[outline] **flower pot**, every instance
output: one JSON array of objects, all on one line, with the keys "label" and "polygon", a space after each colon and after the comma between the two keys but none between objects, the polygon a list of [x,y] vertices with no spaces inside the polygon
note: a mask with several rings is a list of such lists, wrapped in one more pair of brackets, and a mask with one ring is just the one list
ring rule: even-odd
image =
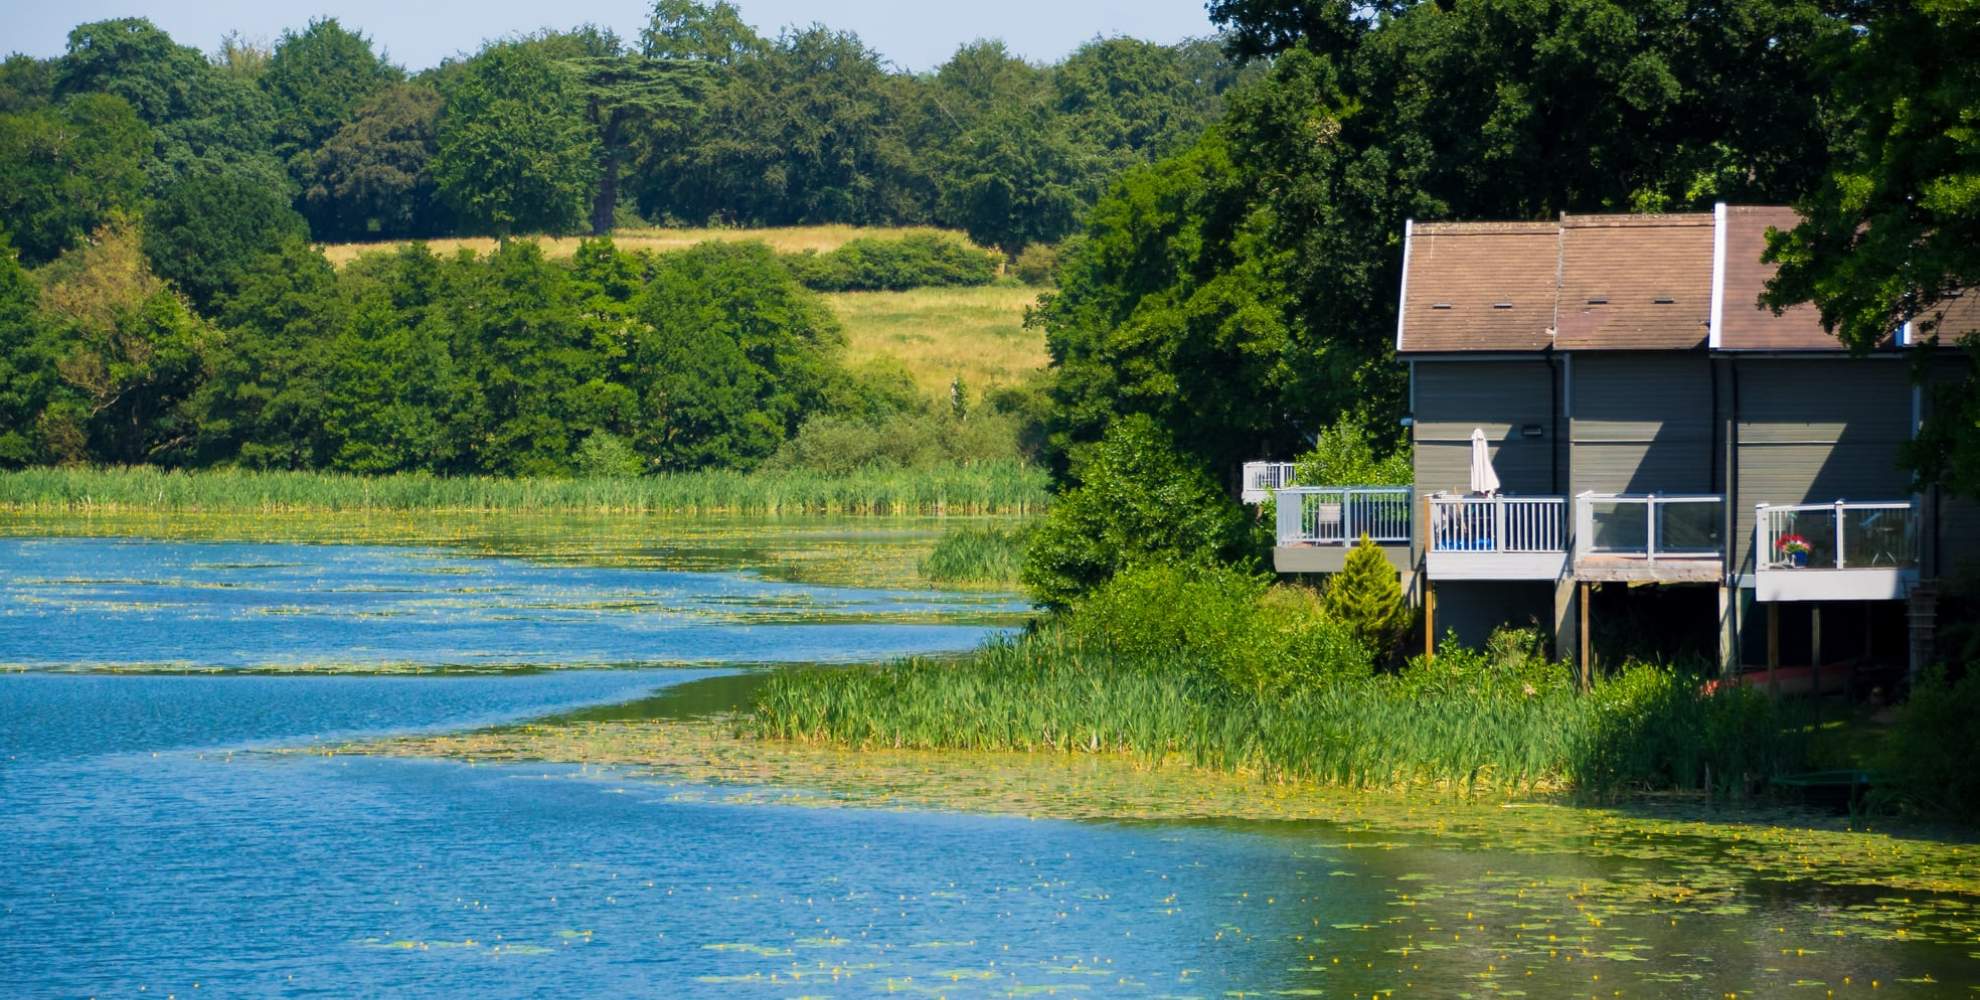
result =
[{"label": "flower pot", "polygon": [[1807,563],[1808,553],[1798,551],[1789,554],[1790,565],[1796,568],[1801,568],[1805,567]]}]

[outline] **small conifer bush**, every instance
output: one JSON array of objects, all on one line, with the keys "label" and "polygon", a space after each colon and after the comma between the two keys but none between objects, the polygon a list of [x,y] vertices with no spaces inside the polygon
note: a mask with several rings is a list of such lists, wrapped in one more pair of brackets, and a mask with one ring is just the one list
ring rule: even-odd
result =
[{"label": "small conifer bush", "polygon": [[1399,644],[1408,625],[1408,614],[1397,572],[1367,534],[1363,534],[1358,544],[1349,552],[1342,570],[1329,581],[1323,595],[1323,608],[1330,617],[1347,626],[1378,660],[1387,657]]}]

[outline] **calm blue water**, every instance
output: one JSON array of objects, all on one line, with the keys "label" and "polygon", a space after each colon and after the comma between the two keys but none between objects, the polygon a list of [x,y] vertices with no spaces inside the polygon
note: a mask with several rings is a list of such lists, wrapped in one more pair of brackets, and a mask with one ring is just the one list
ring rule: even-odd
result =
[{"label": "calm blue water", "polygon": [[99,539],[0,539],[0,664],[34,667],[117,666],[267,667],[396,663],[463,666],[863,660],[916,652],[971,649],[987,631],[949,618],[1023,610],[1012,597],[793,585],[749,575],[554,565],[423,548]]},{"label": "calm blue water", "polygon": [[[1534,881],[1655,877],[1637,862],[1440,848],[1313,825],[1089,824],[943,814],[763,805],[730,800],[725,789],[675,785],[582,768],[272,754],[257,751],[364,734],[456,728],[635,698],[718,670],[637,668],[475,676],[120,675],[43,671],[0,675],[0,992],[7,997],[687,996],[1001,996],[1019,992],[1214,996],[1236,988],[1437,996],[1522,990],[1532,996],[1588,995],[1720,996],[1728,989],[1883,975],[1882,995],[1936,995],[1970,966],[1959,954],[1848,940],[1790,961],[1779,941],[1812,941],[1829,904],[1754,892],[1742,917],[1614,915],[1598,930],[1570,903],[1520,903]],[[153,635],[172,620],[101,605],[90,585],[20,583],[27,578],[179,580],[179,584],[101,584],[171,590],[218,560],[212,547],[102,543],[15,547],[1,569],[10,595],[71,588],[56,609],[11,597],[3,658],[53,664],[52,647],[84,664],[139,659],[241,664],[266,662],[280,644],[249,609],[288,601],[311,607],[313,657],[350,658],[338,641],[380,643],[391,633],[342,613],[309,582],[401,573],[432,554],[300,547],[229,553],[227,563],[303,562],[207,603],[199,641]],[[823,646],[848,659],[954,638],[900,623],[753,625],[683,624],[695,634],[756,628],[747,659],[783,659]],[[743,577],[576,575],[593,587],[661,594],[659,616],[762,586]],[[584,650],[633,648],[621,616],[586,617],[596,637],[552,609],[548,634]],[[525,588],[581,589],[567,577],[543,584],[537,569],[494,561],[464,567]],[[887,597],[818,589],[808,599],[883,611]],[[444,638],[405,650],[462,649],[444,614],[417,610]],[[518,641],[520,654],[557,655]]]}]

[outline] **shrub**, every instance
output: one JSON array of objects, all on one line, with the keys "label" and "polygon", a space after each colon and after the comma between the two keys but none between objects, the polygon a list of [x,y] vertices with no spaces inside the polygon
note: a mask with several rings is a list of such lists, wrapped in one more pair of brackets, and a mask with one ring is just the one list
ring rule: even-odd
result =
[{"label": "shrub", "polygon": [[580,476],[594,478],[614,478],[638,476],[644,470],[645,462],[624,439],[605,431],[595,431],[583,440],[576,457],[576,469]]},{"label": "shrub", "polygon": [[997,414],[980,414],[964,420],[927,414],[898,412],[876,420],[824,414],[808,419],[765,465],[771,469],[802,469],[839,475],[861,469],[912,469],[951,464],[965,465],[1012,461],[1019,457],[1016,422]]},{"label": "shrub", "polygon": [[1061,495],[1029,547],[1021,577],[1040,604],[1061,609],[1130,565],[1146,563],[1245,562],[1255,557],[1244,514],[1203,468],[1177,451],[1166,431],[1145,415],[1132,415],[1116,421],[1103,439],[1083,455],[1077,470],[1081,483]]},{"label": "shrub", "polygon": [[1401,641],[1409,623],[1409,614],[1396,569],[1365,533],[1358,544],[1348,553],[1343,569],[1328,581],[1324,591],[1323,606],[1330,617],[1348,627],[1362,644],[1377,658],[1387,658]]},{"label": "shrub", "polygon": [[1014,273],[1027,286],[1045,286],[1055,283],[1059,257],[1057,248],[1050,244],[1034,243],[1029,245],[1017,256],[1014,266]]},{"label": "shrub", "polygon": [[824,254],[811,251],[785,256],[786,263],[800,282],[816,291],[898,291],[922,287],[978,286],[990,283],[996,276],[999,258],[956,237],[933,233],[916,233],[896,239],[858,238]]},{"label": "shrub", "polygon": [[1321,431],[1312,450],[1297,458],[1295,474],[1297,484],[1313,486],[1389,485],[1410,485],[1413,481],[1413,469],[1410,449],[1405,441],[1385,455],[1377,457],[1373,443],[1362,426],[1344,413],[1335,423]]},{"label": "shrub", "polygon": [[1162,669],[1190,669],[1224,687],[1254,695],[1280,694],[1327,680],[1369,676],[1371,659],[1347,628],[1327,618],[1310,594],[1295,588],[1269,588],[1262,578],[1224,567],[1149,564],[1122,571],[1080,603],[1068,619],[1073,638],[1105,647],[1129,660]]},{"label": "shrub", "polygon": [[1884,766],[1892,784],[1887,796],[1906,809],[1969,821],[1980,817],[1980,768],[1973,767],[1973,748],[1980,745],[1980,672],[1970,671],[1956,682],[1949,681],[1941,668],[1927,670],[1915,685],[1890,736]]}]

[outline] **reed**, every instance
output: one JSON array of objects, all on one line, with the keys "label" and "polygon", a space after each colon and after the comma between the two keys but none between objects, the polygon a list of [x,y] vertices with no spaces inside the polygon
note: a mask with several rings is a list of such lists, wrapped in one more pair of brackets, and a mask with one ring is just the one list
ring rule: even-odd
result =
[{"label": "reed", "polygon": [[[1792,731],[1775,708],[1742,692],[1709,696],[1673,672],[1643,667],[1585,696],[1565,683],[1545,686],[1430,681],[1407,672],[1318,684],[1281,697],[1258,697],[1208,682],[1191,664],[1132,661],[1049,626],[1032,636],[995,642],[963,660],[913,659],[889,666],[784,670],[766,681],[743,725],[752,736],[854,747],[1122,754],[1156,765],[1166,761],[1358,789],[1432,787],[1468,793],[1612,792],[1660,788],[1699,788],[1709,766],[1720,777],[1791,764],[1785,734]],[[1678,735],[1661,741],[1641,739],[1661,731]]]},{"label": "reed", "polygon": [[966,526],[948,528],[920,564],[921,575],[932,582],[954,584],[1011,584],[1017,581],[1029,533],[1028,527]]},{"label": "reed", "polygon": [[1023,514],[1041,510],[1047,500],[1044,472],[1014,461],[915,469],[871,470],[836,475],[800,470],[754,472],[710,471],[621,478],[521,479],[400,474],[376,477],[314,472],[275,472],[226,469],[188,472],[148,468],[39,468],[0,473],[0,508],[34,512],[183,512],[386,511],[629,513],[852,514]]}]

